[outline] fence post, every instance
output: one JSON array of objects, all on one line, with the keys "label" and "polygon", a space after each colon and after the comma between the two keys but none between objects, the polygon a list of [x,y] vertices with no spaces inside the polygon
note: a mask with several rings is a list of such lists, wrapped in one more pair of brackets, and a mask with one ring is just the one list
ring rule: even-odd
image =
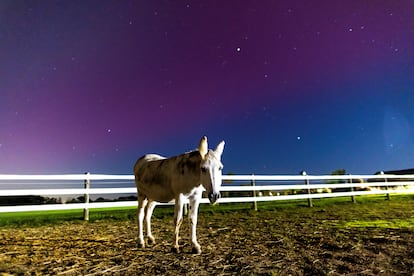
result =
[{"label": "fence post", "polygon": [[[309,179],[306,178],[305,181],[305,183],[308,187],[308,207],[313,207],[312,199],[310,195],[311,195],[311,189],[309,187]],[[303,176],[307,176],[307,175],[306,171],[302,171],[301,174]]]},{"label": "fence post", "polygon": [[[356,203],[355,196],[356,195],[351,195],[351,199],[353,203]],[[352,186],[353,182],[352,177],[350,175],[350,183]],[[351,187],[351,191],[353,194],[354,190],[354,187]]]},{"label": "fence post", "polygon": [[[256,191],[254,188],[253,193],[253,199],[254,197],[253,206],[254,210],[256,211],[258,210],[256,198]],[[255,174],[252,174],[251,185],[253,187],[255,187],[255,180],[253,179],[254,175]]]},{"label": "fence post", "polygon": [[[90,180],[89,178],[90,174],[91,173],[87,172],[85,174],[86,177],[84,181],[84,187],[85,189],[89,189],[90,187]],[[86,206],[85,205],[84,212],[84,221],[89,221],[89,208]],[[90,200],[89,192],[86,192],[84,195],[84,203],[88,205]]]},{"label": "fence post", "polygon": [[[389,200],[390,198],[390,194],[388,193],[386,195],[386,200]],[[384,178],[384,182],[387,183],[388,183],[387,178]],[[389,188],[387,184],[385,187],[387,191],[388,191]],[[386,174],[382,171],[379,173],[382,175]]]}]

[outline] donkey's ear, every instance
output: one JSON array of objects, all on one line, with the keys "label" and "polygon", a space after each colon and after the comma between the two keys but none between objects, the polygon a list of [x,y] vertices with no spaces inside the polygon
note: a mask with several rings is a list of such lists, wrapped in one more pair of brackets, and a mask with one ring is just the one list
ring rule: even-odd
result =
[{"label": "donkey's ear", "polygon": [[225,143],[224,141],[221,141],[217,146],[215,150],[216,151],[214,151],[217,156],[221,156],[223,152]]},{"label": "donkey's ear", "polygon": [[201,155],[203,159],[204,159],[204,158],[208,152],[208,146],[207,137],[205,136],[203,136],[200,141],[199,148],[200,155]]}]

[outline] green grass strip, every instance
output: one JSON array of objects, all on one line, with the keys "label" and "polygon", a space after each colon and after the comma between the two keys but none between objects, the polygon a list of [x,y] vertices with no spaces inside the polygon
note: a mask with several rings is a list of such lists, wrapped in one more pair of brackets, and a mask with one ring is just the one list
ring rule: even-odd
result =
[{"label": "green grass strip", "polygon": [[359,220],[347,222],[344,226],[347,228],[375,228],[396,229],[400,229],[404,228],[409,229],[413,229],[414,227],[414,218],[409,218],[407,219],[398,219],[380,220],[382,219],[374,220]]}]

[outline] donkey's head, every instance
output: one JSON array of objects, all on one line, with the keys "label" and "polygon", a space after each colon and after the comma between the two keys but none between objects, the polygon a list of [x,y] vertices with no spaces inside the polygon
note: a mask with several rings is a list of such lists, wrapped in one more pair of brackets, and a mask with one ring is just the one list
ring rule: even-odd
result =
[{"label": "donkey's head", "polygon": [[214,204],[220,197],[220,187],[222,183],[222,173],[223,165],[220,160],[224,149],[224,141],[219,143],[214,151],[208,149],[207,136],[202,136],[199,147],[199,151],[202,158],[200,166],[201,171],[201,175],[200,180],[207,193],[210,203]]}]

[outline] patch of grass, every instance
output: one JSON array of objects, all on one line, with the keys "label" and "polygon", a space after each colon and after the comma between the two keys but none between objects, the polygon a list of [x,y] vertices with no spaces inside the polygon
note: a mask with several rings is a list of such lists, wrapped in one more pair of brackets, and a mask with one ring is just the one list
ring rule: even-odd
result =
[{"label": "patch of grass", "polygon": [[[81,222],[83,221],[83,209],[76,209],[74,210],[67,210],[45,211],[14,212],[12,213],[0,213],[0,226],[18,226],[22,227],[31,226],[39,226],[49,224],[59,223],[64,221]],[[130,210],[126,210],[125,208],[106,208],[104,209],[90,209],[90,221],[102,220],[103,219],[128,219]]]},{"label": "patch of grass", "polygon": [[202,213],[221,213],[233,211],[248,210],[252,209],[253,203],[230,203],[232,204],[226,203],[218,203],[214,205],[206,204],[201,204],[199,208],[199,212]]},{"label": "patch of grass", "polygon": [[[76,209],[74,210],[41,211],[21,212],[0,213],[0,227],[35,227],[45,225],[47,225],[69,221],[77,223],[82,223],[84,220],[83,209]],[[136,220],[137,208],[135,207],[116,207],[110,208],[89,209],[89,221],[93,222],[105,220],[115,221],[128,220]],[[163,207],[159,206],[154,211],[154,217],[161,218],[173,216],[174,210],[172,206]]]},{"label": "patch of grass", "polygon": [[414,218],[409,218],[405,219],[397,219],[379,220],[381,219],[375,220],[358,220],[346,222],[343,227],[350,228],[375,228],[396,229],[400,229],[404,228],[406,229],[410,229],[414,228]]},{"label": "patch of grass", "polygon": [[134,220],[136,216],[136,207],[121,207],[117,208],[112,208],[94,209],[90,209],[89,221],[94,222],[94,221],[107,220],[113,220],[111,221],[118,220],[116,221],[123,220]]},{"label": "patch of grass", "polygon": [[30,226],[38,226],[47,224],[51,224],[66,221],[82,221],[83,217],[83,210],[58,210],[56,211],[38,211],[22,212],[4,213],[0,213],[0,226],[4,227],[5,226],[21,227]]}]

